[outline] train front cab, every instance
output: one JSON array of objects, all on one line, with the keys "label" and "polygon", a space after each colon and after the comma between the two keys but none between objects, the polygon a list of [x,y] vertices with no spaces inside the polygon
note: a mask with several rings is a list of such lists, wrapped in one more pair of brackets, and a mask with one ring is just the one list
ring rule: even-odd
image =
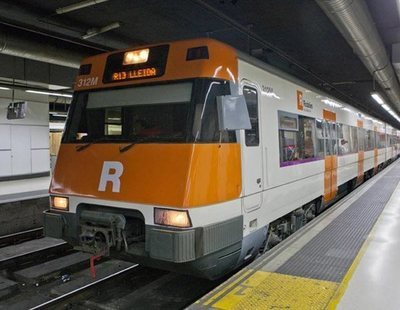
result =
[{"label": "train front cab", "polygon": [[[260,147],[250,126],[247,110],[258,112],[257,98],[250,84],[245,90],[247,103],[239,92],[237,80],[237,56],[234,50],[213,40],[192,40],[148,48],[148,62],[153,62],[150,69],[143,69],[143,63],[139,67],[120,65],[126,51],[92,57],[82,63],[81,70],[82,75],[77,77],[76,90],[50,189],[52,209],[45,214],[45,235],[65,239],[78,249],[98,255],[109,255],[131,260],[149,266],[212,278],[216,278],[235,268],[242,260],[254,257],[267,235],[264,226],[243,241],[242,190],[261,192]],[[240,138],[239,129],[248,129],[246,142]],[[242,155],[253,165],[243,167]],[[162,69],[164,74],[151,77]],[[160,57],[164,59],[164,63],[157,62]],[[119,67],[114,73],[113,66]]]}]

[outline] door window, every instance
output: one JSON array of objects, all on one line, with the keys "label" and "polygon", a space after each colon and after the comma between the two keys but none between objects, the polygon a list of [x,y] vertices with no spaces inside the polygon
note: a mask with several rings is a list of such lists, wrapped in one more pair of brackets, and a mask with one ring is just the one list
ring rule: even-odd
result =
[{"label": "door window", "polygon": [[245,98],[246,103],[250,119],[251,126],[252,128],[248,130],[245,130],[245,142],[246,146],[259,146],[259,128],[258,105],[258,97],[256,89],[246,86],[243,89],[243,94]]}]

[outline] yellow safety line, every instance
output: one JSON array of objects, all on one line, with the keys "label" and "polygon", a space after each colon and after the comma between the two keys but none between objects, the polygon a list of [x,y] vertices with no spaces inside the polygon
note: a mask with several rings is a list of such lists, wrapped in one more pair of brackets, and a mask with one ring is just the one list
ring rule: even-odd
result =
[{"label": "yellow safety line", "polygon": [[[228,285],[223,288],[204,302],[199,302],[206,306],[212,303],[220,296],[241,280],[246,276],[254,270],[250,269],[248,270],[243,270],[243,274],[242,275],[238,277]],[[217,289],[218,291],[218,288]]]},{"label": "yellow safety line", "polygon": [[294,310],[315,309],[325,309],[331,298],[335,292],[339,284],[334,282],[298,277],[295,276],[268,272],[259,270],[233,288],[222,298],[211,305],[213,309],[227,310],[235,309],[233,310],[278,309],[290,309]]}]

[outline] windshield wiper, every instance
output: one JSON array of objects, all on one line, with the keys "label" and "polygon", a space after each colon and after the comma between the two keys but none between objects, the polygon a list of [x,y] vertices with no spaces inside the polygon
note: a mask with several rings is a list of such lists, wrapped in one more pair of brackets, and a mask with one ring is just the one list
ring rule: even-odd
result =
[{"label": "windshield wiper", "polygon": [[82,145],[76,146],[76,151],[79,152],[89,147],[92,143],[93,142],[88,142],[90,143],[86,143]]},{"label": "windshield wiper", "polygon": [[128,145],[122,146],[119,149],[119,150],[121,153],[126,151],[133,147],[135,144],[143,142],[156,142],[151,140],[153,140],[159,136],[149,136],[147,137],[139,137],[135,138],[133,142],[129,143]]},{"label": "windshield wiper", "polygon": [[121,146],[119,149],[120,153],[122,153],[128,150],[132,147],[138,142],[136,141],[134,142],[127,144],[129,145]]},{"label": "windshield wiper", "polygon": [[108,140],[104,137],[100,137],[102,138],[95,139],[89,142],[82,145],[76,146],[76,151],[78,152],[82,151],[90,146],[94,143]]},{"label": "windshield wiper", "polygon": [[122,153],[128,150],[138,143],[146,142],[150,142],[155,143],[168,141],[169,142],[178,141],[178,142],[182,140],[182,137],[165,136],[155,135],[153,136],[143,137],[139,137],[137,138],[132,142],[124,146],[121,146],[118,150]]}]

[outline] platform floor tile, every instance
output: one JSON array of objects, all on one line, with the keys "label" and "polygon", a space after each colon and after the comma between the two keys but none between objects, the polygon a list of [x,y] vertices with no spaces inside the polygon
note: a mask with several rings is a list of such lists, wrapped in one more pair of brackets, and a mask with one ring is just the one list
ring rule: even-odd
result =
[{"label": "platform floor tile", "polygon": [[239,284],[208,307],[216,309],[311,309],[325,309],[338,287],[339,283],[305,278],[275,273],[261,271],[257,271],[247,279]]}]

